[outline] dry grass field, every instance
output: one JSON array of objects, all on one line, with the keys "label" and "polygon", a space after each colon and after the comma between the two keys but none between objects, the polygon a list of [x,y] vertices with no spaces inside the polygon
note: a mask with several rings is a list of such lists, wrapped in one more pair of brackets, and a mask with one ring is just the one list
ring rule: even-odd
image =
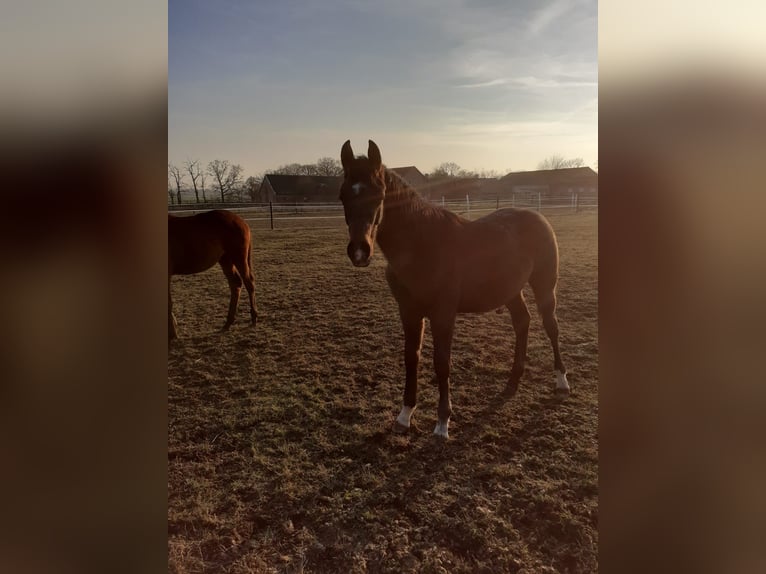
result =
[{"label": "dry grass field", "polygon": [[254,263],[260,324],[251,329],[245,302],[241,301],[237,321],[228,333],[220,333],[228,302],[228,286],[218,266],[200,275],[173,278],[172,289],[180,339],[169,346],[168,543],[170,572],[308,572],[588,573],[597,571],[598,519],[597,451],[598,383],[597,284],[597,215],[593,213],[550,215],[560,243],[559,317],[562,351],[573,393],[562,402],[553,398],[552,352],[530,293],[526,293],[532,315],[527,370],[514,397],[504,393],[512,359],[513,335],[509,314],[466,315],[458,317],[452,359],[453,418],[447,442],[432,436],[438,393],[433,382],[432,347],[427,326],[421,364],[419,402],[409,435],[394,435],[390,428],[401,407],[404,377],[403,336],[395,303],[384,279],[385,260],[378,251],[370,268],[355,269],[347,259],[345,228],[263,230],[254,225]]}]

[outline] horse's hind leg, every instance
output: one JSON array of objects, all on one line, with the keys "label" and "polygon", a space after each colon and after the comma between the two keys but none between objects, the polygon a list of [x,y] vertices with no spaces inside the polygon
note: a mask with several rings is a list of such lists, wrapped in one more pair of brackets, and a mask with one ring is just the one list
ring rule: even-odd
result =
[{"label": "horse's hind leg", "polygon": [[255,302],[255,281],[252,273],[251,260],[251,249],[248,245],[247,253],[234,258],[234,263],[247,291],[250,306],[251,322],[254,326],[257,322],[257,308]]},{"label": "horse's hind leg", "polygon": [[561,358],[559,346],[559,329],[556,314],[556,301],[555,288],[541,289],[536,289],[533,287],[538,309],[542,318],[543,324],[546,332],[551,342],[554,356],[554,367],[556,379],[556,384],[555,393],[564,395],[569,394],[570,390],[566,375],[566,369]]},{"label": "horse's hind leg", "polygon": [[511,393],[515,393],[518,387],[519,382],[523,374],[527,351],[529,326],[530,322],[530,314],[522,293],[521,292],[506,305],[510,312],[515,336],[514,359],[509,382],[509,389]]},{"label": "horse's hind leg", "polygon": [[236,312],[242,284],[242,280],[237,272],[233,263],[225,254],[220,260],[219,263],[229,284],[230,290],[230,300],[227,318],[222,330],[226,330],[234,323],[236,316]]}]

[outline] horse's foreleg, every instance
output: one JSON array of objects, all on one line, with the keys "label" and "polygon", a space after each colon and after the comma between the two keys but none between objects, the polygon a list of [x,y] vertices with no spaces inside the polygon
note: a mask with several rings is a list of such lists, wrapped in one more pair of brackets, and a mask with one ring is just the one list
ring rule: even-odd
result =
[{"label": "horse's foreleg", "polygon": [[412,414],[416,406],[417,398],[417,385],[418,369],[421,352],[422,341],[424,326],[424,319],[422,314],[404,310],[400,308],[400,313],[404,330],[405,342],[405,364],[406,376],[402,410],[396,420],[394,426],[394,431],[403,432],[409,430]]},{"label": "horse's foreleg", "polygon": [[433,336],[434,358],[434,365],[439,391],[438,420],[433,433],[447,439],[449,422],[452,411],[451,407],[449,381],[451,357],[451,348],[454,329],[455,314],[441,317],[431,317],[431,327]]}]

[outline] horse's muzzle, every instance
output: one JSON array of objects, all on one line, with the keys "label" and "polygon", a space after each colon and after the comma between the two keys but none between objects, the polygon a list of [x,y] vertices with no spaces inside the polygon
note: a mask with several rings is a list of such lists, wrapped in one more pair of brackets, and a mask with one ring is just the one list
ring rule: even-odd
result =
[{"label": "horse's muzzle", "polygon": [[371,246],[367,241],[359,242],[352,241],[348,243],[347,252],[349,258],[355,267],[365,267],[370,264],[372,252]]}]

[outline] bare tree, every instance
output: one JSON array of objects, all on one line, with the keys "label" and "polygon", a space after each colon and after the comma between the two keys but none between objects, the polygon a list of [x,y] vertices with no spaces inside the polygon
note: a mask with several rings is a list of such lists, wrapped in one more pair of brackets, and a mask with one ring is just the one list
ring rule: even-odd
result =
[{"label": "bare tree", "polygon": [[339,160],[331,157],[322,157],[317,160],[316,164],[316,174],[322,176],[339,176],[343,175],[343,169]]},{"label": "bare tree", "polygon": [[496,179],[501,178],[502,174],[496,170],[492,170],[482,169],[477,174],[478,177],[483,178]]},{"label": "bare tree", "polygon": [[227,191],[226,183],[226,179],[229,168],[229,164],[228,160],[213,160],[208,165],[207,169],[209,174],[215,178],[218,184],[221,197],[221,202],[225,202],[225,195]]},{"label": "bare tree", "polygon": [[319,175],[317,171],[317,166],[314,164],[306,164],[292,163],[290,164],[282,165],[269,173],[284,175],[306,175],[310,176],[315,175]]},{"label": "bare tree", "polygon": [[175,180],[177,198],[177,202],[179,205],[182,203],[181,196],[181,185],[183,181],[184,175],[178,167],[171,163],[168,163],[168,170],[171,176]]},{"label": "bare tree", "polygon": [[238,187],[242,186],[242,176],[243,168],[237,164],[230,164],[228,160],[213,160],[208,165],[208,173],[215,178],[221,198],[221,202],[225,202],[226,196],[231,195],[236,192]]},{"label": "bare tree", "polygon": [[561,154],[554,154],[545,159],[538,164],[538,170],[544,170],[568,168],[581,167],[585,165],[582,158],[565,159]]},{"label": "bare tree", "polygon": [[234,191],[239,193],[241,198],[242,191],[243,185],[242,175],[244,170],[240,164],[235,164],[230,167],[229,173],[227,177],[227,184],[230,191]]},{"label": "bare tree", "polygon": [[437,167],[431,172],[430,177],[436,179],[457,177],[465,172],[459,165],[453,162],[444,162]]},{"label": "bare tree", "polygon": [[301,165],[297,163],[287,164],[277,167],[269,172],[273,174],[284,175],[300,175]]},{"label": "bare tree", "polygon": [[206,195],[206,186],[205,188],[207,172],[200,168],[199,177],[200,184],[200,188],[202,193],[203,202],[207,202]]},{"label": "bare tree", "polygon": [[236,186],[230,190],[230,196],[237,202],[243,202],[244,200],[245,189],[244,184],[241,184]]},{"label": "bare tree", "polygon": [[[184,165],[185,169],[191,177],[196,200],[196,204],[200,202],[199,192],[197,183],[204,171],[201,168],[199,160],[187,160]],[[204,199],[204,190],[203,192],[203,201]]]},{"label": "bare tree", "polygon": [[251,176],[245,180],[244,185],[244,189],[246,194],[250,197],[251,201],[256,201],[258,192],[261,182],[261,177]]}]

